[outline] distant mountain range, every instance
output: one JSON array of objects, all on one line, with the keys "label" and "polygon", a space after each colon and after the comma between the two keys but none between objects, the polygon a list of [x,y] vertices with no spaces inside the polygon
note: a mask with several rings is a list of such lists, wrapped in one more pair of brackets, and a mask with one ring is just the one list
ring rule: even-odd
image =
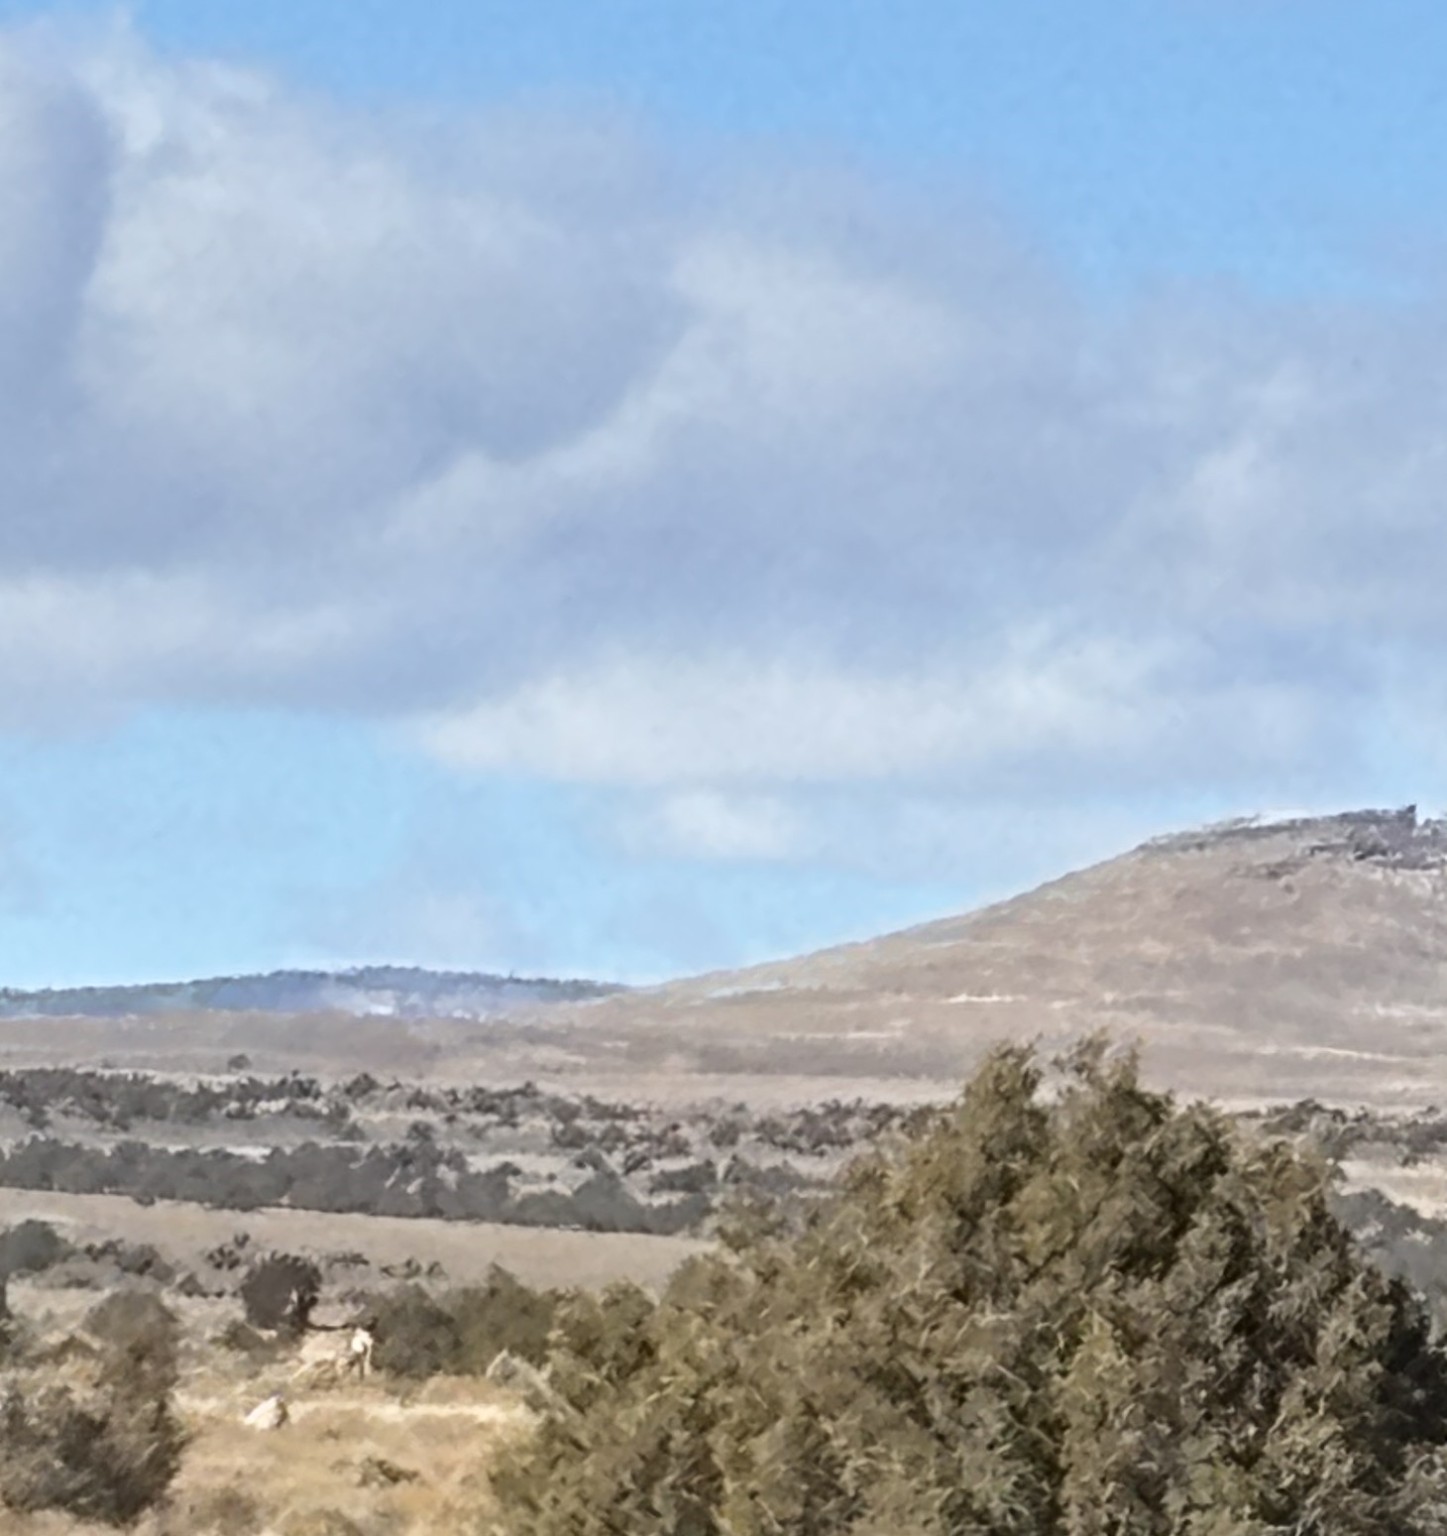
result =
[{"label": "distant mountain range", "polygon": [[113,1018],[207,1012],[298,1014],[324,1012],[403,1018],[489,1018],[525,1005],[554,1002],[582,1002],[624,991],[620,986],[583,980],[514,977],[483,973],[433,971],[414,967],[377,965],[338,971],[281,970],[267,974],[219,977],[182,982],[35,990],[0,989],[0,1018],[67,1017]]}]

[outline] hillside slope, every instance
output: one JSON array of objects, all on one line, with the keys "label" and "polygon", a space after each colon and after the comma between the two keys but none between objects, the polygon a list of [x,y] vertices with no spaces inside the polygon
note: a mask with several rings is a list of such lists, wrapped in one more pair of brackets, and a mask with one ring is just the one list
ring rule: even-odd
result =
[{"label": "hillside slope", "polygon": [[624,1098],[691,1101],[722,1095],[756,1104],[817,1102],[827,1096],[919,1099],[950,1094],[993,1041],[1039,1039],[1049,1047],[1101,1028],[1143,1041],[1148,1079],[1241,1106],[1306,1098],[1397,1110],[1447,1102],[1447,822],[1420,819],[1410,808],[1271,822],[1243,821],[1166,837],[997,905],[815,954],[608,995],[590,987],[528,999],[523,982],[495,1012],[469,1017],[457,1004],[459,978],[446,978],[430,1003],[420,985],[404,1004],[399,983],[425,973],[380,973],[391,992],[353,1013],[333,993],[322,1006],[288,1013],[196,1004],[113,1017],[0,1017],[0,1066],[71,1062],[174,1072],[218,1072],[231,1052],[247,1053],[259,1072],[357,1073],[505,1084],[532,1080]]},{"label": "hillside slope", "polygon": [[1061,1042],[1098,1027],[1143,1041],[1148,1076],[1171,1086],[1239,1103],[1302,1098],[1399,1107],[1447,1102],[1447,822],[1422,820],[1409,808],[1269,823],[1239,822],[1165,838],[999,905],[875,939],[730,973],[714,974],[536,1016],[540,1031],[581,1070],[801,1076],[961,1078],[989,1043],[1002,1038]]}]

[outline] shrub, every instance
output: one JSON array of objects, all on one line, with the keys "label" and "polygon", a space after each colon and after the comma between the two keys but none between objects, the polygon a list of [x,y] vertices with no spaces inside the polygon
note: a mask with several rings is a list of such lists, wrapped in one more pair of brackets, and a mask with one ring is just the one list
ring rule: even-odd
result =
[{"label": "shrub", "polygon": [[650,1193],[706,1194],[716,1189],[719,1179],[717,1165],[711,1160],[706,1159],[679,1169],[661,1171],[651,1179],[648,1186]]},{"label": "shrub", "polygon": [[558,1296],[552,1291],[535,1291],[498,1266],[493,1266],[482,1285],[452,1289],[435,1296],[419,1285],[403,1286],[370,1300],[369,1309],[377,1333],[374,1359],[379,1369],[417,1380],[439,1374],[484,1374],[497,1355],[505,1350],[537,1366],[545,1359]]},{"label": "shrub", "polygon": [[99,1349],[42,1362],[36,1370],[12,1379],[0,1405],[0,1501],[14,1510],[60,1509],[79,1517],[118,1525],[129,1524],[161,1498],[178,1469],[185,1438],[170,1403],[176,1377],[177,1336],[174,1317],[153,1296],[123,1293],[106,1299],[87,1316],[85,1327]]},{"label": "shrub", "polygon": [[175,1279],[176,1271],[155,1246],[147,1243],[130,1243],[122,1242],[117,1247],[114,1260],[122,1273],[128,1276],[151,1279],[162,1285],[168,1284]]},{"label": "shrub", "polygon": [[0,1276],[42,1272],[60,1262],[72,1252],[70,1246],[47,1222],[31,1219],[26,1219],[0,1233]]},{"label": "shrub", "polygon": [[458,1340],[458,1368],[465,1373],[483,1374],[497,1354],[505,1350],[537,1366],[546,1359],[549,1334],[558,1300],[556,1292],[534,1290],[497,1265],[492,1267],[483,1285],[462,1288],[448,1293],[445,1301],[456,1325]]},{"label": "shrub", "polygon": [[291,1254],[273,1253],[253,1264],[241,1285],[240,1293],[247,1320],[253,1327],[295,1333],[303,1332],[320,1296],[321,1278],[319,1267],[313,1261]]},{"label": "shrub", "polygon": [[1027,1050],[994,1053],[947,1116],[933,1115],[904,1146],[864,1157],[798,1232],[734,1228],[735,1249],[689,1262],[656,1307],[639,1298],[574,1299],[558,1311],[551,1384],[568,1406],[494,1476],[505,1528],[543,1536],[724,1536],[972,1533],[976,1536],[1429,1536],[1447,1529],[1447,1358],[1432,1342],[1420,1300],[1369,1264],[1328,1210],[1326,1166],[1283,1145],[1245,1140],[1220,1113],[1143,1090],[1133,1056],[1112,1061],[1098,1041],[1068,1059],[1060,1095],[1041,1101],[1042,1073]]},{"label": "shrub", "polygon": [[736,1113],[717,1120],[709,1128],[707,1138],[711,1145],[720,1150],[728,1150],[737,1146],[747,1128],[747,1119]]},{"label": "shrub", "polygon": [[113,1276],[151,1280],[161,1285],[170,1284],[176,1277],[176,1270],[153,1245],[145,1243],[133,1243],[120,1239],[110,1239],[105,1241],[85,1245],[79,1252],[94,1264],[107,1267]]},{"label": "shrub", "polygon": [[251,1241],[249,1233],[239,1231],[231,1238],[204,1253],[203,1260],[214,1269],[229,1271],[239,1269],[245,1261]]},{"label": "shrub", "polygon": [[1332,1210],[1354,1234],[1361,1245],[1386,1273],[1399,1276],[1425,1297],[1439,1331],[1447,1331],[1447,1220],[1426,1216],[1408,1206],[1393,1201],[1376,1189],[1365,1189],[1346,1194],[1334,1193],[1331,1202]]},{"label": "shrub", "polygon": [[598,1294],[579,1290],[559,1299],[549,1340],[549,1381],[564,1402],[578,1411],[590,1410],[619,1392],[624,1383],[636,1377],[655,1357],[651,1333],[656,1304],[648,1293],[632,1282],[617,1282]]},{"label": "shrub", "polygon": [[419,1285],[405,1285],[371,1301],[369,1309],[375,1324],[374,1363],[378,1369],[396,1375],[417,1379],[453,1372],[460,1350],[458,1330],[452,1314]]}]

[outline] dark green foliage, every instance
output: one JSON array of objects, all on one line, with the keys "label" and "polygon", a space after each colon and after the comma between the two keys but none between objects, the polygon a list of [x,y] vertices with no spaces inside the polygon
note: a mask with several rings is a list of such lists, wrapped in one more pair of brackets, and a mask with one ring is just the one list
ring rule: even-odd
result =
[{"label": "dark green foliage", "polygon": [[717,1187],[719,1180],[717,1165],[711,1160],[706,1159],[680,1169],[670,1170],[656,1174],[649,1182],[650,1193],[708,1194]]},{"label": "dark green foliage", "polygon": [[328,1123],[336,1140],[272,1148],[262,1161],[224,1148],[175,1148],[128,1140],[103,1146],[83,1145],[35,1135],[0,1151],[0,1186],[80,1193],[123,1193],[143,1204],[172,1199],[243,1212],[272,1206],[452,1220],[492,1220],[524,1225],[580,1226],[586,1229],[676,1233],[702,1222],[709,1204],[694,1197],[657,1203],[639,1201],[613,1173],[598,1173],[570,1193],[560,1190],[514,1197],[505,1168],[478,1172],[459,1149],[439,1147],[431,1137],[413,1137],[396,1146],[362,1145],[347,1138],[346,1127]]},{"label": "dark green foliage", "polygon": [[253,1327],[291,1333],[303,1332],[320,1295],[321,1273],[315,1262],[295,1255],[273,1253],[253,1265],[241,1285],[240,1292],[247,1320]]},{"label": "dark green foliage", "polygon": [[1278,1536],[1438,1536],[1447,1526],[1447,1488],[1438,1448],[1447,1438],[1447,1365],[1411,1292],[1367,1263],[1327,1208],[1327,1169],[1283,1146],[1245,1140],[1221,1114],[1144,1091],[1133,1058],[1111,1061],[1098,1041],[1068,1060],[1061,1095],[1047,1105],[1031,1054],[1011,1048],[992,1055],[951,1114],[927,1119],[908,1144],[861,1160],[798,1232],[735,1221],[730,1251],[686,1265],[657,1306],[625,1292],[559,1309],[551,1383],[566,1405],[496,1481],[506,1530],[540,1536]]},{"label": "dark green foliage", "polygon": [[368,1310],[375,1323],[374,1365],[380,1370],[399,1376],[421,1379],[451,1372],[461,1350],[457,1326],[450,1312],[421,1285],[405,1285],[370,1301]]},{"label": "dark green foliage", "polygon": [[1412,1166],[1447,1149],[1447,1117],[1432,1107],[1409,1116],[1385,1115],[1363,1108],[1350,1111],[1307,1099],[1291,1104],[1247,1112],[1245,1118],[1254,1121],[1271,1134],[1308,1137],[1325,1155],[1337,1162],[1366,1145],[1395,1148],[1404,1166]]},{"label": "dark green foliage", "polygon": [[440,1374],[483,1374],[500,1351],[506,1350],[536,1365],[543,1361],[558,1299],[556,1292],[533,1290],[499,1267],[493,1266],[483,1284],[443,1292],[435,1297],[419,1285],[404,1286],[372,1300],[369,1308],[376,1334],[374,1361],[379,1369],[401,1376],[423,1378]]},{"label": "dark green foliage", "polygon": [[133,1521],[160,1498],[178,1470],[183,1435],[167,1404],[132,1400],[117,1392],[95,1394],[56,1384],[25,1392],[13,1387],[0,1402],[0,1500],[14,1510],[62,1509],[81,1517],[122,1525]]},{"label": "dark green foliage", "polygon": [[27,1218],[0,1233],[0,1276],[42,1272],[64,1259],[70,1253],[70,1245],[47,1222]]},{"label": "dark green foliage", "polygon": [[[658,1110],[548,1092],[531,1083],[511,1088],[383,1082],[366,1074],[330,1086],[300,1075],[260,1078],[232,1057],[230,1075],[191,1084],[144,1074],[54,1067],[0,1071],[0,1103],[16,1107],[36,1133],[0,1148],[0,1186],[71,1193],[123,1193],[143,1205],[178,1200],[242,1212],[274,1207],[666,1234],[704,1230],[726,1184],[753,1183],[765,1191],[818,1185],[802,1168],[823,1161],[831,1172],[840,1152],[910,1121],[915,1112],[900,1107],[837,1102],[755,1118],[741,1105],[710,1127],[703,1116],[665,1122]],[[555,1147],[576,1153],[593,1178],[550,1180],[547,1188],[503,1160],[483,1169],[471,1143],[496,1144],[505,1157],[514,1131],[526,1124],[546,1131]],[[204,1125],[227,1131],[247,1125],[246,1142],[273,1140],[265,1155],[175,1134],[172,1128]],[[399,1112],[415,1118],[402,1140],[381,1141],[377,1135]],[[772,1167],[781,1149],[801,1167]],[[310,1122],[310,1137],[296,1141],[296,1123]],[[267,1137],[267,1125],[284,1121],[286,1134]]]},{"label": "dark green foliage", "polygon": [[546,1356],[549,1335],[558,1298],[554,1291],[535,1291],[498,1266],[493,1266],[482,1285],[466,1287],[447,1293],[444,1300],[457,1325],[462,1369],[469,1372],[484,1371],[498,1352],[504,1349],[534,1364],[541,1364]]},{"label": "dark green foliage", "polygon": [[61,1509],[80,1517],[118,1525],[129,1524],[160,1499],[177,1472],[185,1439],[170,1402],[177,1375],[177,1330],[174,1316],[152,1295],[121,1292],[104,1300],[86,1317],[85,1332],[95,1345],[60,1351],[10,1380],[0,1405],[0,1501],[15,1510]]},{"label": "dark green foliage", "polygon": [[162,1285],[168,1284],[176,1278],[176,1271],[155,1246],[147,1243],[133,1243],[120,1239],[110,1239],[97,1243],[87,1244],[77,1252],[94,1263],[110,1266],[120,1275],[131,1278],[149,1280]]},{"label": "dark green foliage", "polygon": [[563,1401],[575,1410],[588,1411],[607,1399],[654,1357],[649,1328],[656,1306],[649,1294],[630,1282],[616,1282],[600,1294],[584,1291],[571,1292],[559,1300],[549,1341],[549,1381]]}]

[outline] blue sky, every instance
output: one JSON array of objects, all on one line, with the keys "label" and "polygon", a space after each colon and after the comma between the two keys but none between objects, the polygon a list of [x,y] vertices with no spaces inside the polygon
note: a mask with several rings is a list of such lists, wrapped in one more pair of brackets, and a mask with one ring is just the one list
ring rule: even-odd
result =
[{"label": "blue sky", "polygon": [[1051,0],[989,5],[930,0],[721,0],[702,6],[664,0],[556,0],[524,5],[435,0],[409,13],[375,3],[228,4],[225,0],[154,0],[135,9],[147,33],[177,52],[218,53],[283,69],[295,80],[357,100],[449,103],[453,106],[522,99],[629,111],[672,141],[682,134],[695,152],[811,153],[856,158],[902,176],[962,184],[1016,210],[1071,265],[1107,283],[1194,271],[1283,288],[1381,279],[1379,264],[1403,238],[1441,235],[1423,192],[1436,180],[1447,112],[1440,62],[1447,44],[1447,16],[1428,0],[1390,0],[1369,8],[1348,0],[1083,0],[1065,12]]},{"label": "blue sky", "polygon": [[1163,0],[1091,4],[814,3],[224,4],[207,0],[63,7],[0,3],[0,984],[51,985],[377,960],[643,978],[738,963],[881,930],[999,896],[1180,823],[1251,810],[1441,799],[1447,294],[1443,290],[1446,13],[1430,5]]}]

